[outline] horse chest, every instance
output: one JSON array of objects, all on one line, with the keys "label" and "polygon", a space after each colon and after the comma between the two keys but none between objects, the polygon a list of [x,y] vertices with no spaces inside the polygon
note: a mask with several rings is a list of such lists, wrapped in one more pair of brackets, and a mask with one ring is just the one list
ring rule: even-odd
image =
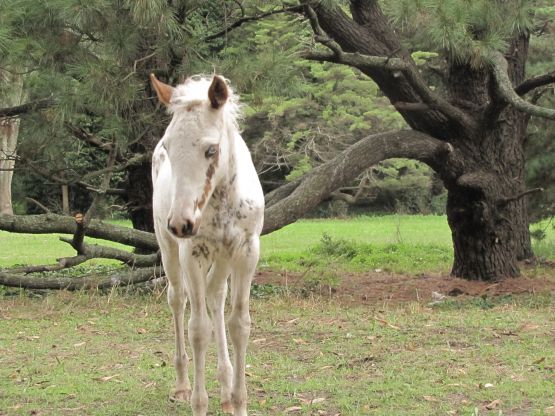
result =
[{"label": "horse chest", "polygon": [[206,211],[197,237],[194,239],[209,247],[209,251],[215,254],[225,254],[232,257],[248,238],[250,231],[250,221],[248,213],[248,208],[239,203],[232,203],[228,201],[219,201],[217,198],[206,207]]}]

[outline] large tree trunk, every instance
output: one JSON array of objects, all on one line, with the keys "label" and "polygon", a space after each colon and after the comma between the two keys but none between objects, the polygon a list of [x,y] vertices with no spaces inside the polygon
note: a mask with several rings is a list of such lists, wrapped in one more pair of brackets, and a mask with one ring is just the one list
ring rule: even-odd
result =
[{"label": "large tree trunk", "polygon": [[152,208],[152,184],[150,160],[137,166],[132,166],[127,169],[127,180],[126,189],[127,193],[126,197],[127,201],[128,213],[133,225],[133,228],[141,231],[154,232]]},{"label": "large tree trunk", "polygon": [[0,120],[0,215],[3,214],[13,215],[12,198],[11,188],[12,186],[13,171],[15,164],[16,148],[19,129],[19,119],[12,119],[8,119]]},{"label": "large tree trunk", "polygon": [[[12,186],[13,170],[15,166],[15,161],[20,120],[16,117],[7,117],[5,118],[0,118],[0,214],[5,214],[12,215],[13,211],[11,190]],[[4,92],[0,96],[0,107],[11,107],[20,105],[23,99],[23,79],[21,75],[14,75],[6,71],[0,69],[0,82],[8,86],[3,88]]]},{"label": "large tree trunk", "polygon": [[467,138],[463,153],[468,153],[464,158],[469,166],[465,173],[452,182],[447,181],[448,193],[447,216],[452,233],[454,248],[454,262],[452,270],[453,275],[470,279],[494,280],[504,277],[513,277],[519,274],[517,261],[532,255],[528,228],[525,198],[520,197],[524,191],[524,159],[522,149],[522,131],[519,124],[520,114],[512,114],[510,119],[514,122],[504,122],[490,131],[484,126],[484,135],[472,141]]},{"label": "large tree trunk", "polygon": [[[517,261],[532,257],[526,199],[523,195],[525,188],[525,162],[523,146],[528,117],[515,109],[496,102],[494,81],[486,68],[472,68],[470,64],[460,65],[451,62],[449,76],[449,88],[451,96],[458,102],[471,103],[474,118],[480,122],[479,132],[472,137],[459,137],[455,134],[451,141],[460,150],[465,167],[464,172],[454,182],[447,178],[448,197],[447,214],[453,237],[454,253],[453,275],[470,279],[492,280],[507,277],[513,277],[519,274]],[[523,82],[529,42],[528,35],[523,34],[514,38],[507,53],[512,57],[507,73],[514,86]]]}]

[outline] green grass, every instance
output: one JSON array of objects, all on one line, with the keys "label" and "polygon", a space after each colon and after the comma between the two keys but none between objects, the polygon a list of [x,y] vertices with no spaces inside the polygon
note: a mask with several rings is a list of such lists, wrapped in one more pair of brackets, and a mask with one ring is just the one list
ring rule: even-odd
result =
[{"label": "green grass", "polygon": [[[71,256],[75,256],[75,250],[67,243],[60,241],[59,237],[63,236],[68,237],[68,235],[58,234],[23,234],[11,233],[4,231],[0,231],[0,267],[8,267],[16,265],[27,265],[48,264],[55,263],[58,258]],[[85,242],[92,244],[101,244],[122,249],[132,250],[128,246],[108,241],[86,237]],[[118,262],[105,259],[92,259],[86,263],[90,265],[105,265],[118,264]],[[129,221],[124,221],[110,220],[109,222],[116,225],[125,226],[131,226]]]},{"label": "green grass", "polygon": [[[301,220],[262,238],[262,252],[259,268],[282,269],[289,271],[299,271],[311,268],[319,271],[333,266],[345,271],[383,270],[400,273],[445,272],[449,271],[453,260],[453,252],[450,231],[445,216],[424,216],[389,215],[385,216],[366,216],[342,220]],[[555,228],[547,221],[531,226],[531,230],[540,229],[545,231],[544,240],[532,242],[537,255],[555,260]],[[335,246],[335,252],[328,249]]]},{"label": "green grass", "polygon": [[[254,285],[251,307],[253,323],[248,358],[249,415],[253,416],[294,415],[555,415],[555,351],[553,347],[555,320],[555,294],[454,299],[432,306],[423,303],[346,305],[335,298],[297,292],[270,285]],[[163,291],[139,294],[130,289],[113,290],[109,293],[25,291],[7,288],[0,292],[0,415],[190,415],[189,406],[170,402],[167,397],[173,386],[173,327]],[[381,268],[412,273],[416,270],[436,271],[449,266],[452,257],[448,227],[444,217],[383,216],[340,220],[305,220],[263,237],[261,267],[312,270],[320,281],[339,270],[363,270]],[[0,233],[0,265],[51,263],[57,257],[73,254],[68,244],[58,242],[56,235],[43,236]],[[209,415],[220,415],[214,348],[209,350],[207,386],[210,398]],[[534,248],[553,260],[555,235],[550,223],[535,225],[546,230],[546,237]]]},{"label": "green grass", "polygon": [[363,216],[346,219],[328,219],[300,220],[264,237],[262,241],[263,255],[270,255],[278,253],[296,253],[301,252],[318,243],[324,233],[338,239],[346,239],[359,242],[379,244],[396,244],[400,243],[413,244],[428,244],[451,245],[451,235],[445,216],[429,216],[385,215],[383,216]]},{"label": "green grass", "polygon": [[[447,272],[452,264],[452,249],[450,232],[445,216],[423,216],[387,215],[383,216],[365,216],[343,220],[337,219],[302,220],[262,237],[262,250],[259,268],[295,271],[310,269],[318,270],[332,266],[344,271],[358,271],[378,269],[400,273]],[[59,240],[57,235],[30,235],[12,234],[0,231],[0,267],[6,267],[18,264],[37,264],[54,263],[57,257],[74,255],[72,248]],[[531,227],[532,230],[540,229],[545,231],[545,237],[540,241],[534,241],[534,249],[540,257],[555,259],[555,230],[550,222],[545,221]],[[325,244],[324,235],[330,236],[332,244],[347,245],[354,255],[344,256],[339,253],[330,253],[321,248]],[[92,264],[115,264],[108,260],[93,260]],[[130,225],[124,221],[114,222],[120,225]],[[119,248],[123,246],[111,243]],[[86,240],[95,243],[94,239]]]},{"label": "green grass", "polygon": [[[310,415],[535,415],[554,414],[555,354],[552,343],[555,324],[555,296],[549,295],[491,300],[486,304],[480,301],[449,302],[434,308],[415,303],[372,307],[343,306],[321,298],[307,299],[275,295],[265,299],[254,299],[251,305],[253,324],[247,362],[250,416],[295,414]],[[109,295],[60,292],[41,298],[16,297],[0,302],[0,415],[191,415],[188,406],[171,403],[167,398],[175,380],[172,366],[173,340],[171,317],[161,292],[146,296],[117,291]],[[211,347],[208,357],[209,414],[219,415],[218,385],[215,380],[215,352]]]}]

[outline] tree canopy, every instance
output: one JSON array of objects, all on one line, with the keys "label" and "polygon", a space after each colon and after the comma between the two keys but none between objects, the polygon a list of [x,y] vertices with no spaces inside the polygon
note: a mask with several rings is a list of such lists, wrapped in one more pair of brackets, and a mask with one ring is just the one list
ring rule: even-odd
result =
[{"label": "tree canopy", "polygon": [[[187,75],[217,71],[230,79],[244,102],[244,135],[250,146],[267,195],[267,232],[292,222],[323,201],[334,198],[352,201],[371,180],[375,189],[386,183],[391,190],[403,181],[404,172],[432,177],[423,164],[430,166],[448,191],[447,212],[454,238],[455,256],[454,274],[472,278],[492,279],[517,274],[516,260],[531,256],[526,198],[539,186],[548,189],[536,199],[534,217],[548,215],[553,203],[552,153],[550,124],[555,117],[553,101],[553,6],[542,0],[421,0],[417,1],[335,0],[289,2],[248,0],[215,2],[172,0],[133,1],[121,0],[57,0],[42,2],[6,0],[0,5],[0,72],[21,77],[25,98],[23,105],[1,104],[0,118],[22,117],[16,161],[16,191],[32,194],[51,208],[57,204],[59,185],[70,186],[73,209],[86,210],[99,195],[110,204],[124,206],[138,229],[151,231],[149,155],[168,121],[147,81],[151,71],[170,85],[178,83]],[[368,168],[388,158],[417,159],[402,166],[390,161],[365,174]],[[3,97],[16,87],[5,74],[0,81]],[[428,178],[427,185],[412,181],[432,196],[437,194]]]}]

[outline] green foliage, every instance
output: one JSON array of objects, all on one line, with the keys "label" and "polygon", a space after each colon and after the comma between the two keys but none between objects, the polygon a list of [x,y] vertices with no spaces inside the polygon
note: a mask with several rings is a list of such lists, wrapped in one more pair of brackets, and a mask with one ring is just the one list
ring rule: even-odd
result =
[{"label": "green foliage", "polygon": [[375,189],[369,189],[374,196],[373,206],[405,213],[440,214],[445,212],[443,206],[432,203],[433,198],[446,193],[442,188],[435,190],[432,185],[432,172],[430,168],[418,161],[402,159],[391,159],[381,163],[373,169],[373,176]]},{"label": "green foliage", "polygon": [[334,258],[341,258],[349,260],[353,258],[357,253],[356,243],[343,239],[334,239],[327,233],[323,233],[320,243],[311,250],[316,254],[324,256],[328,256]]},{"label": "green foliage", "polygon": [[[529,207],[532,221],[537,221],[543,218],[553,217],[555,213],[555,134],[553,130],[553,121],[532,116],[528,126],[525,143],[525,150],[527,162],[526,167],[526,181],[529,188],[541,187],[545,191],[531,195]],[[530,59],[526,69],[527,77],[542,75],[553,70],[553,56],[555,56],[555,44],[553,40],[553,35],[548,35],[550,24],[555,18],[555,6],[536,7],[535,13],[538,20],[538,27],[545,31],[541,36],[533,36],[530,40]],[[549,108],[555,108],[555,97],[548,85],[537,104]]]},{"label": "green foliage", "polygon": [[305,154],[305,156],[300,157],[298,161],[294,163],[294,167],[286,177],[286,180],[293,181],[306,173],[311,170],[312,166],[309,158]]},{"label": "green foliage", "polygon": [[[282,5],[276,1],[249,0],[242,2],[243,11],[233,2],[120,0],[60,0],[33,2],[18,0],[3,0],[0,4],[0,58],[2,66],[25,72],[25,86],[30,100],[54,95],[58,103],[56,107],[27,118],[22,126],[20,154],[51,168],[54,173],[72,178],[102,167],[106,157],[89,155],[66,130],[67,125],[76,125],[103,141],[117,143],[123,153],[149,150],[160,136],[167,120],[155,106],[147,82],[148,73],[156,70],[168,83],[177,83],[182,75],[215,70],[226,75],[241,94],[245,107],[245,136],[251,147],[266,190],[293,179],[335,156],[348,145],[371,133],[405,127],[404,121],[370,79],[350,67],[302,60],[298,54],[313,42],[313,34],[307,22],[294,15],[277,15],[243,25],[210,42],[204,39],[243,15],[256,15]],[[482,66],[491,50],[504,49],[508,38],[515,30],[525,31],[542,22],[547,24],[555,12],[550,2],[526,0],[493,1],[485,0],[396,0],[382,4],[424,72],[426,62],[435,61],[447,51],[452,58]],[[410,212],[441,212],[446,195],[434,191],[431,175],[425,168],[405,161],[397,161],[394,173],[388,162],[377,167],[374,190],[389,209]],[[549,174],[555,170],[548,152],[539,152],[552,142],[546,122],[532,120],[541,139],[536,149],[530,146],[530,183],[555,181]],[[554,43],[547,36],[532,39],[530,75],[549,71]],[[36,177],[18,171],[15,197],[20,206],[25,192],[45,186]],[[547,210],[553,203],[549,187],[537,204]],[[348,9],[348,2],[329,0],[329,4]],[[45,188],[40,195],[54,194],[51,188]],[[113,182],[125,183],[125,178],[119,175]],[[399,170],[410,170],[409,175],[398,175]],[[552,99],[545,95],[540,104]],[[97,176],[90,183],[100,182]]]},{"label": "green foliage", "polygon": [[[76,127],[101,142],[117,144],[120,155],[152,148],[161,134],[165,119],[156,114],[156,108],[147,98],[147,76],[154,70],[164,70],[170,79],[179,68],[179,64],[169,65],[173,61],[180,61],[189,36],[183,18],[187,7],[196,7],[192,2],[155,0],[151,1],[62,0],[34,2],[8,0],[0,4],[0,57],[4,69],[24,73],[25,91],[30,101],[51,96],[56,100],[56,106],[24,118],[21,128],[18,150],[25,161],[34,161],[47,176],[55,176],[69,182],[77,181],[83,174],[105,167],[106,155],[97,149],[93,151],[75,138],[67,127]],[[55,209],[60,205],[43,196],[58,194],[24,171],[18,171],[15,180],[27,185],[15,187],[20,190],[32,190],[30,194],[13,194],[16,200],[24,196],[33,196]],[[85,192],[76,187],[71,193],[78,193],[83,203],[73,207],[79,209],[87,206]],[[92,187],[100,183],[101,176],[94,176],[89,183]],[[124,176],[116,175],[112,183],[123,182]]]},{"label": "green foliage", "polygon": [[425,50],[436,51],[446,50],[451,59],[462,62],[467,62],[476,68],[488,62],[489,53],[494,50],[505,51],[509,40],[513,35],[515,31],[525,32],[533,28],[534,24],[533,16],[535,2],[531,0],[511,0],[507,1],[477,0],[421,0],[417,1],[407,0],[399,0],[390,2],[383,2],[383,6],[395,25],[407,34],[414,35],[413,41],[422,46]]},{"label": "green foliage", "polygon": [[[405,126],[403,120],[384,97],[379,97],[377,85],[353,68],[303,60],[297,55],[312,38],[312,33],[306,22],[296,21],[292,26],[291,17],[279,15],[240,28],[230,33],[228,42],[219,53],[219,65],[242,93],[243,101],[247,104],[245,137],[253,146],[253,154],[264,185],[267,180],[274,188],[276,183],[296,179],[310,169],[333,157],[346,146],[371,133]],[[266,120],[259,128],[253,120]]]},{"label": "green foliage", "polygon": [[414,60],[417,65],[421,65],[426,63],[429,59],[435,58],[439,56],[439,54],[435,52],[417,51],[416,51],[411,54],[412,59]]}]

